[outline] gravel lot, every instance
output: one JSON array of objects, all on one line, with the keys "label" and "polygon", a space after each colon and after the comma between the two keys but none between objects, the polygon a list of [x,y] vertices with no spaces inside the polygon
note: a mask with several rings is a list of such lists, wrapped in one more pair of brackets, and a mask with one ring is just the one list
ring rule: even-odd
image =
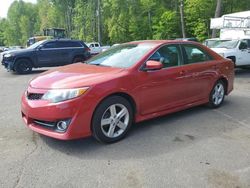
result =
[{"label": "gravel lot", "polygon": [[184,187],[201,188],[206,187],[217,188],[239,188],[250,187],[250,70],[237,70],[234,91],[226,99],[224,104],[220,109],[212,110],[203,106],[194,108],[160,118],[137,124],[126,138],[120,142],[108,145],[101,144],[90,138],[72,141],[60,141],[39,135],[27,129],[22,121],[20,113],[20,98],[27,85],[28,81],[40,71],[30,75],[17,75],[9,73],[1,67],[0,72],[0,97],[1,101],[0,118],[0,187],[32,187],[89,187],[94,188],[117,187],[121,188],[134,187],[171,187]]}]

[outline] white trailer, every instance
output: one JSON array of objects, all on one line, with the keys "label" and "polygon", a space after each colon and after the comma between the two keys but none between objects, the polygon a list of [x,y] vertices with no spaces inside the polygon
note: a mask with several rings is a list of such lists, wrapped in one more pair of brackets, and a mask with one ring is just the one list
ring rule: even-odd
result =
[{"label": "white trailer", "polygon": [[220,31],[220,39],[233,39],[250,38],[250,11],[243,11],[245,12],[240,12],[229,14],[223,15],[222,17],[218,18],[212,18],[210,24],[210,29],[219,29]]},{"label": "white trailer", "polygon": [[250,64],[250,11],[243,11],[245,12],[240,12],[231,14],[223,15],[222,17],[218,18],[212,18],[211,21],[210,28],[213,29],[219,29],[220,31],[220,37],[218,40],[223,41],[214,47],[210,48],[222,56],[230,59],[234,62],[236,67],[240,67],[249,66]]}]

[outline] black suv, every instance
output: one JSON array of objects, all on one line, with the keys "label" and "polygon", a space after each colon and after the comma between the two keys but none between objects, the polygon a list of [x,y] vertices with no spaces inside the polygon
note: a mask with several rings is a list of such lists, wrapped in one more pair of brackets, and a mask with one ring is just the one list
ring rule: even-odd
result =
[{"label": "black suv", "polygon": [[60,40],[46,40],[40,41],[36,43],[25,49],[13,51],[8,52],[3,55],[2,63],[8,71],[13,71],[19,74],[23,74],[32,72],[32,68],[60,66],[64,65],[78,62],[86,60],[90,57],[90,50],[83,41],[75,40],[64,40],[66,39]]}]

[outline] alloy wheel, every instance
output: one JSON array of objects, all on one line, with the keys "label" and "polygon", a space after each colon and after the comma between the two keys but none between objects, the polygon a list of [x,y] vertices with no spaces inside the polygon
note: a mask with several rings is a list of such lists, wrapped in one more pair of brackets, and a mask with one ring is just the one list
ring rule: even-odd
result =
[{"label": "alloy wheel", "polygon": [[218,82],[214,88],[212,96],[212,98],[214,105],[218,106],[219,105],[222,103],[225,93],[224,89],[224,85],[220,82]]},{"label": "alloy wheel", "polygon": [[110,138],[115,138],[120,136],[127,128],[129,124],[129,112],[127,108],[122,104],[113,104],[107,108],[103,114],[101,120],[101,129],[104,135]]}]

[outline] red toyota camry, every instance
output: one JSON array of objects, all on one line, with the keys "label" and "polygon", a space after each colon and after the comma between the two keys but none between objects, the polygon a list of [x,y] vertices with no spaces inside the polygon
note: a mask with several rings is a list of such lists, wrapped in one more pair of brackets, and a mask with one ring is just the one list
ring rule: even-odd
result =
[{"label": "red toyota camry", "polygon": [[219,107],[223,102],[225,95],[227,95],[233,90],[234,70],[233,64],[230,59],[225,59],[204,46],[194,42],[174,41],[136,41],[117,46],[94,57],[85,63],[79,63],[62,67],[48,71],[38,76],[31,81],[22,98],[22,117],[28,127],[34,131],[47,136],[63,140],[74,139],[93,135],[98,140],[104,142],[114,142],[123,138],[129,130],[132,124],[138,122],[203,104],[209,104],[210,107],[215,108]]}]

